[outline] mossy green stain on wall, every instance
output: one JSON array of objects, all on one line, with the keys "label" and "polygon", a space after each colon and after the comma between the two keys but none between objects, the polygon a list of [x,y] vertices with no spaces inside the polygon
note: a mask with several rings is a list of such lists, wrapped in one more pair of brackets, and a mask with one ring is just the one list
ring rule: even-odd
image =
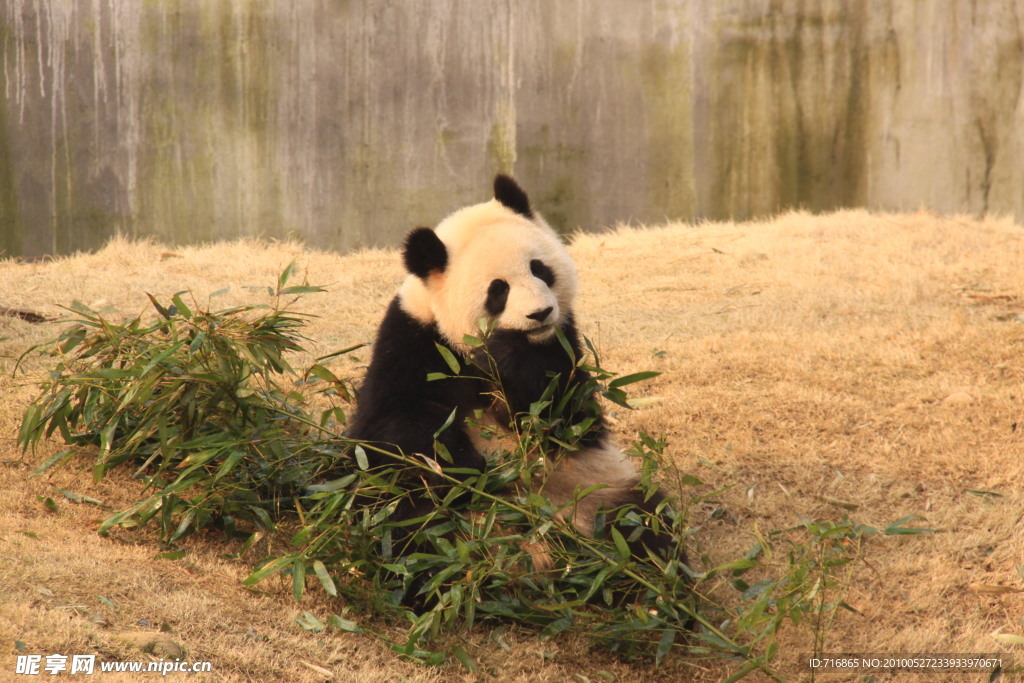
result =
[{"label": "mossy green stain on wall", "polygon": [[[18,203],[18,196],[15,184],[14,161],[8,141],[7,103],[4,98],[0,98],[0,258],[22,253],[22,228]],[[7,38],[3,24],[0,22],[0,45],[7,45]]]},{"label": "mossy green stain on wall", "polygon": [[643,90],[646,118],[643,123],[647,139],[647,162],[648,172],[645,184],[646,203],[650,210],[663,212],[665,218],[693,218],[696,201],[693,181],[692,116],[691,104],[693,95],[690,78],[691,66],[686,46],[681,44],[672,47],[662,44],[652,44],[642,47],[637,72]]},{"label": "mossy green stain on wall", "polygon": [[706,129],[694,134],[710,136],[717,161],[711,169],[715,176],[704,213],[713,216],[748,217],[774,213],[792,206],[817,211],[869,203],[866,181],[871,172],[867,158],[872,142],[869,135],[873,113],[871,97],[875,89],[891,87],[891,82],[877,82],[871,58],[875,48],[870,42],[870,21],[864,1],[840,4],[807,2],[798,13],[772,3],[773,11],[758,15],[744,14],[725,17],[711,32],[722,37],[722,43],[713,57],[711,72],[732,75],[730,80],[708,78],[715,116],[709,118]]},{"label": "mossy green stain on wall", "polygon": [[154,58],[149,67],[158,77],[143,84],[140,99],[143,144],[139,146],[136,200],[146,231],[171,242],[197,242],[251,235],[285,237],[289,226],[283,218],[281,170],[274,165],[274,151],[278,144],[278,130],[271,114],[275,98],[272,86],[278,78],[266,21],[258,4],[224,2],[204,4],[191,13],[156,5],[143,14],[141,31],[152,43],[145,52]]},{"label": "mossy green stain on wall", "polygon": [[515,123],[514,116],[508,108],[503,107],[498,111],[497,120],[492,124],[487,143],[488,155],[497,172],[508,174],[514,174],[514,168],[517,156],[515,145]]},{"label": "mossy green stain on wall", "polygon": [[585,146],[561,141],[548,125],[542,125],[535,131],[531,131],[530,144],[521,144],[518,151],[518,172],[525,178],[540,178],[544,180],[528,190],[533,204],[555,230],[564,234],[591,228],[590,199],[585,179],[594,158]]}]

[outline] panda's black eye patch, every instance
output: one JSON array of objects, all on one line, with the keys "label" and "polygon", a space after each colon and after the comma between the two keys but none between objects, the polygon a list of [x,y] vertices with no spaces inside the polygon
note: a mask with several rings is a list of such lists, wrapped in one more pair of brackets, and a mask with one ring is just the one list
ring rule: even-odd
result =
[{"label": "panda's black eye patch", "polygon": [[510,288],[506,281],[499,279],[495,279],[489,284],[485,306],[486,310],[490,315],[495,316],[503,312],[505,309]]},{"label": "panda's black eye patch", "polygon": [[548,287],[552,287],[555,282],[555,276],[551,268],[540,260],[536,259],[530,261],[531,273],[536,277],[545,283]]}]

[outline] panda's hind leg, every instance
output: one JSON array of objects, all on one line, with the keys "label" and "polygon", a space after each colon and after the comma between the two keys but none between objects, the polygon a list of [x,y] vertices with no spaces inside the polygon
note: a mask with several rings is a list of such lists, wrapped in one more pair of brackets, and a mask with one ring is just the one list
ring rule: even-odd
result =
[{"label": "panda's hind leg", "polygon": [[[640,488],[638,480],[632,488],[620,490],[620,496],[617,501],[619,509],[637,509],[643,513],[643,522],[639,525],[642,530],[636,535],[636,527],[619,527],[620,531],[626,539],[632,555],[636,557],[647,557],[647,550],[652,551],[657,557],[668,559],[671,555],[673,540],[669,521],[664,513],[662,504],[666,499],[665,494],[658,489],[648,498]],[[653,528],[652,523],[657,525],[657,529]]]},{"label": "panda's hind leg", "polygon": [[[587,537],[595,537],[597,522],[603,512],[608,525],[614,525],[619,514],[628,515],[631,509],[643,513],[640,521],[644,530],[636,534],[636,528],[621,523],[617,526],[629,543],[632,554],[636,557],[646,558],[648,549],[662,557],[669,557],[673,540],[669,523],[662,511],[662,505],[666,497],[660,490],[648,497],[639,485],[639,479],[635,466],[622,451],[604,439],[593,447],[565,455],[549,474],[540,491],[555,507],[563,507],[565,516],[570,517],[577,530]],[[603,486],[580,497],[581,491],[596,485]],[[655,518],[658,524],[650,525]]]}]

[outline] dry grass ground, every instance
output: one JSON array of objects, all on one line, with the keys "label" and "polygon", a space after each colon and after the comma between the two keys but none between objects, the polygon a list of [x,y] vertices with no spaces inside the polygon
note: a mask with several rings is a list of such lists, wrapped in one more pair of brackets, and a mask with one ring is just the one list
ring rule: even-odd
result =
[{"label": "dry grass ground", "polygon": [[[845,600],[860,613],[843,612],[825,632],[827,652],[1007,652],[1024,661],[1024,648],[1001,644],[992,633],[1024,635],[1024,229],[1006,220],[952,219],[931,214],[881,215],[852,211],[825,216],[790,214],[762,223],[678,225],[577,237],[571,247],[582,275],[578,319],[602,352],[604,366],[623,373],[653,368],[664,373],[641,390],[653,399],[641,410],[616,416],[623,441],[641,429],[667,435],[671,463],[714,487],[732,486],[714,502],[691,510],[699,552],[716,562],[737,558],[753,544],[753,529],[785,528],[801,518],[840,519],[845,515],[878,527],[914,513],[939,534],[873,539],[845,586]],[[165,560],[151,530],[122,530],[105,539],[95,534],[96,521],[134,498],[139,484],[121,475],[94,484],[84,460],[43,479],[27,477],[37,462],[60,446],[23,457],[15,446],[18,422],[46,363],[31,355],[13,378],[15,359],[31,345],[56,335],[61,323],[37,325],[3,317],[0,336],[0,681],[13,677],[16,639],[31,653],[94,653],[117,661],[143,658],[116,635],[166,626],[193,660],[212,660],[214,670],[200,679],[320,681],[328,669],[339,681],[472,681],[456,664],[438,671],[403,662],[369,636],[303,631],[293,619],[305,609],[325,617],[342,607],[312,595],[296,605],[285,587],[268,581],[257,594],[241,587],[250,564],[229,557],[238,549],[214,534],[189,540],[184,560]],[[175,249],[117,241],[99,253],[40,263],[0,262],[0,305],[68,318],[61,306],[76,300],[132,315],[146,308],[146,291],[163,297],[189,288],[199,300],[230,284],[216,307],[257,300],[293,258],[309,282],[328,286],[330,293],[307,296],[296,307],[317,316],[307,330],[320,354],[370,339],[401,274],[396,253],[376,250],[347,256],[309,252],[296,245],[235,244]],[[719,680],[730,667],[694,669],[677,658],[659,669],[619,661],[576,637],[541,643],[526,629],[479,627],[464,638],[485,680]],[[782,636],[783,672],[800,681],[795,655],[810,650],[812,633],[802,625]],[[98,498],[103,507],[69,501],[58,488]],[[358,377],[359,362],[348,358],[334,369]],[[48,511],[39,497],[56,500],[57,512]]]}]

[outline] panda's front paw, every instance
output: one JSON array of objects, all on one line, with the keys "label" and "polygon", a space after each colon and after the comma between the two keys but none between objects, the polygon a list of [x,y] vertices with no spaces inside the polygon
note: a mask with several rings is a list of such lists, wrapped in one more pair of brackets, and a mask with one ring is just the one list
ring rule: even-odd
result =
[{"label": "panda's front paw", "polygon": [[472,365],[478,368],[486,370],[489,365],[489,358],[492,356],[485,346],[481,346],[471,349],[468,355],[468,359]]},{"label": "panda's front paw", "polygon": [[529,350],[531,346],[528,336],[521,330],[495,330],[487,339],[485,344],[482,348],[487,355],[499,362],[504,359]]},{"label": "panda's front paw", "polygon": [[490,372],[496,367],[500,368],[506,365],[510,360],[523,351],[528,343],[524,334],[513,330],[497,330],[488,336],[484,344],[471,350],[468,359],[477,367],[486,372]]},{"label": "panda's front paw", "polygon": [[465,462],[461,463],[460,466],[467,469],[475,470],[482,473],[487,468],[487,460],[485,456],[478,452],[473,452],[466,455]]}]

